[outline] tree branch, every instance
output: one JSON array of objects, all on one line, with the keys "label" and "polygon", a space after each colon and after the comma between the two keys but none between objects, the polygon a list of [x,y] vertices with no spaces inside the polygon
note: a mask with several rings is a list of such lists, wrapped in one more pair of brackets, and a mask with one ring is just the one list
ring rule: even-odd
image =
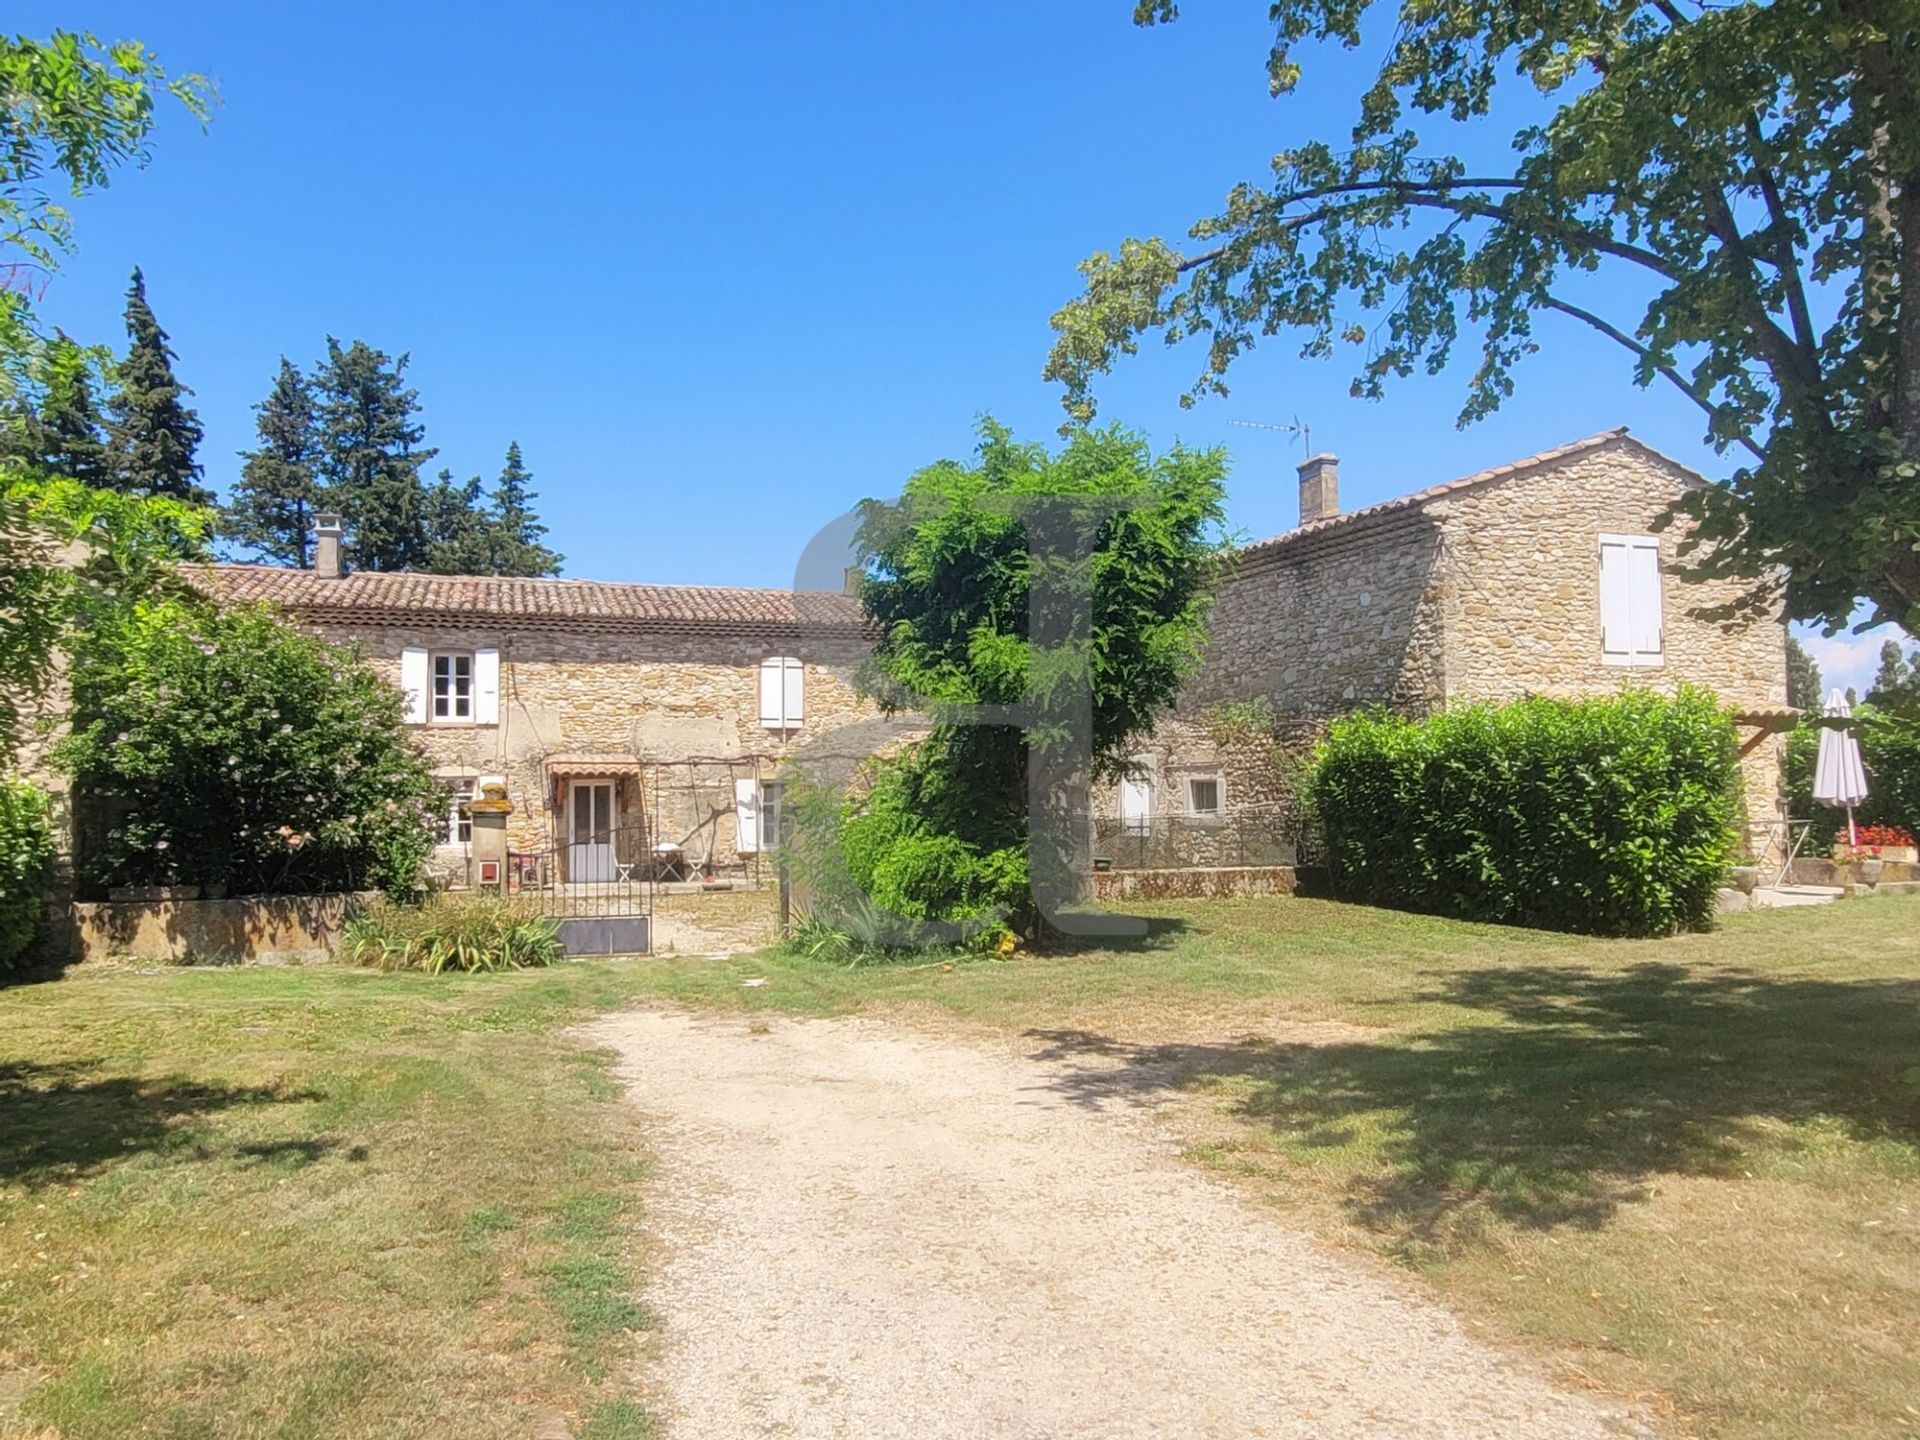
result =
[{"label": "tree branch", "polygon": [[[1544,308],[1560,312],[1581,321],[1628,349],[1676,386],[1711,418],[1717,419],[1719,412],[1712,400],[1670,365],[1659,361],[1648,347],[1594,313],[1548,295],[1543,301]],[[1750,436],[1743,434],[1733,437],[1758,459],[1765,459],[1765,451]]]}]

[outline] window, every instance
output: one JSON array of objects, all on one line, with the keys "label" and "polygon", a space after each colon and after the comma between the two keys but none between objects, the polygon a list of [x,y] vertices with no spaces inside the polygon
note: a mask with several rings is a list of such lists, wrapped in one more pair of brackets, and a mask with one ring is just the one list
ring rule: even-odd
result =
[{"label": "window", "polygon": [[743,855],[777,849],[782,837],[784,782],[760,782],[750,779],[740,779],[735,781],[736,853]]},{"label": "window", "polygon": [[463,778],[448,782],[448,804],[445,835],[442,843],[449,845],[466,845],[471,842],[472,820],[468,806],[477,794],[477,780],[470,778]]},{"label": "window", "polygon": [[407,646],[402,649],[400,683],[406,699],[405,719],[408,724],[444,723],[494,725],[499,723],[500,650],[484,647],[468,651],[429,652],[424,646]]},{"label": "window", "polygon": [[759,678],[760,724],[769,729],[781,730],[801,727],[804,717],[804,669],[801,660],[791,657],[771,657],[761,661]]},{"label": "window", "polygon": [[1189,812],[1197,816],[1218,816],[1221,810],[1221,782],[1217,777],[1190,778],[1187,783]]},{"label": "window", "polygon": [[473,655],[466,653],[435,653],[432,658],[431,716],[436,721],[470,721],[474,715]]},{"label": "window", "polygon": [[1153,805],[1153,785],[1150,772],[1146,767],[1150,761],[1136,757],[1134,772],[1122,777],[1120,785],[1120,803],[1123,826],[1128,833],[1143,834],[1150,830]]},{"label": "window", "polygon": [[784,782],[768,781],[761,784],[760,823],[761,850],[771,851],[778,849],[782,839]]},{"label": "window", "polygon": [[1613,535],[1600,535],[1600,600],[1603,664],[1627,666],[1662,665],[1663,659],[1662,589],[1658,540],[1651,536]]}]

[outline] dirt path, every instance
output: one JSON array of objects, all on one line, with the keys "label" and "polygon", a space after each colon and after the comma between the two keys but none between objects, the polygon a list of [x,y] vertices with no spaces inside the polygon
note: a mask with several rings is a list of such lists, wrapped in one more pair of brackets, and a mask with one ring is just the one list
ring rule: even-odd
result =
[{"label": "dirt path", "polygon": [[758,1035],[744,1022],[635,1012],[599,1024],[594,1038],[617,1049],[636,1103],[655,1118],[662,1169],[651,1214],[661,1250],[649,1299],[665,1319],[661,1369],[668,1439],[1033,1440],[1244,1440],[1248,1437],[1513,1437],[1534,1440],[1647,1434],[1619,1407],[1557,1390],[1521,1362],[1476,1343],[1453,1318],[1369,1266],[1334,1255],[1179,1160],[1135,1105],[1098,1085],[1099,1056],[1045,1059],[936,1039],[871,1021],[776,1021]]}]

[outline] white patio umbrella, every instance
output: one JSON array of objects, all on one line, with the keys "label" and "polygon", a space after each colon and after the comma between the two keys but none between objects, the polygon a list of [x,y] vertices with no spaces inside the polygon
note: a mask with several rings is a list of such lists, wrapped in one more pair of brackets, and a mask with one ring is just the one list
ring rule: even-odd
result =
[{"label": "white patio umbrella", "polygon": [[[1849,844],[1858,843],[1852,809],[1868,797],[1867,780],[1858,742],[1848,730],[1828,727],[1821,729],[1812,796],[1816,802],[1834,808],[1845,808],[1847,812]],[[1849,718],[1851,712],[1843,692],[1836,688],[1830,692],[1825,709],[1828,718]]]}]

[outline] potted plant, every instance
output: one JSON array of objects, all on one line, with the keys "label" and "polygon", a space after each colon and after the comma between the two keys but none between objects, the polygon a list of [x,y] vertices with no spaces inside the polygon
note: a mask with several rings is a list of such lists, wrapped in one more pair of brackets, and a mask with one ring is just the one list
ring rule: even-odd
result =
[{"label": "potted plant", "polygon": [[1855,827],[1851,834],[1848,829],[1842,828],[1836,834],[1833,846],[1833,859],[1837,862],[1861,860],[1875,860],[1914,863],[1920,859],[1920,850],[1912,833],[1903,827],[1889,824],[1872,824]]}]

